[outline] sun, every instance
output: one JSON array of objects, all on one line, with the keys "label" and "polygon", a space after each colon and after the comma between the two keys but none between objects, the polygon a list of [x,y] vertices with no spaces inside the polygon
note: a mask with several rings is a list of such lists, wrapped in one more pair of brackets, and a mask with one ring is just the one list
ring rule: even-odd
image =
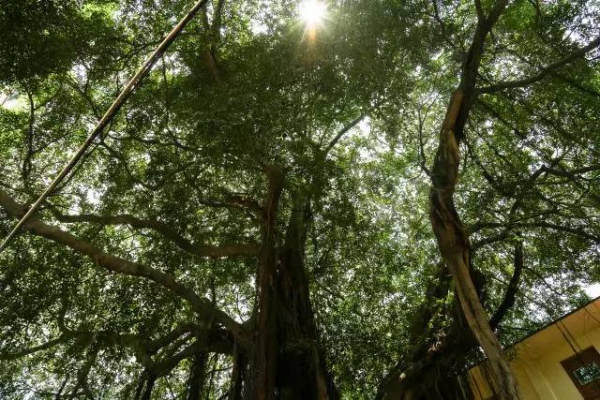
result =
[{"label": "sun", "polygon": [[322,24],[326,16],[327,12],[327,6],[323,2],[316,0],[304,0],[299,6],[299,11],[300,17],[306,24],[308,28],[313,28]]}]

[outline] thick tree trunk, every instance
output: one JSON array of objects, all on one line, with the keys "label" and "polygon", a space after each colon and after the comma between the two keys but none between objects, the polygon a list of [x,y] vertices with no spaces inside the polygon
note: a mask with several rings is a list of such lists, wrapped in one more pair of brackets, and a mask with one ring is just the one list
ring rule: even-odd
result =
[{"label": "thick tree trunk", "polygon": [[[463,313],[457,295],[455,295],[452,307],[448,309],[445,301],[450,291],[450,276],[444,262],[437,266],[437,272],[426,290],[427,298],[420,306],[411,323],[409,342],[418,344],[391,371],[379,386],[377,399],[399,399],[444,400],[450,399],[463,400],[471,400],[473,396],[464,367],[467,363],[467,355],[477,346],[477,342],[471,334]],[[518,243],[515,247],[515,272],[503,301],[495,312],[489,323],[494,329],[512,306],[523,262],[522,246]],[[474,279],[474,283],[479,299],[485,282],[483,276],[470,268],[470,274]],[[444,322],[449,314],[452,322],[446,329]]]},{"label": "thick tree trunk", "polygon": [[[266,170],[269,177],[269,189],[266,203],[263,230],[263,246],[257,280],[258,294],[258,314],[255,333],[254,361],[251,366],[253,379],[253,399],[261,400],[280,399],[298,400],[325,399],[337,399],[338,396],[320,350],[317,329],[309,295],[309,289],[304,267],[304,250],[307,200],[294,197],[294,203],[283,244],[279,246],[275,218],[284,177],[277,167],[270,167]],[[237,370],[236,375],[244,370]]]},{"label": "thick tree trunk", "polygon": [[255,334],[254,365],[254,379],[253,383],[256,400],[270,400],[275,398],[275,373],[277,369],[278,342],[277,325],[277,295],[275,286],[277,281],[276,228],[276,214],[283,185],[283,172],[276,166],[267,166],[266,171],[269,182],[269,188],[264,208],[263,231],[263,246],[261,252],[259,269],[257,278],[258,298],[258,319]]},{"label": "thick tree trunk", "polygon": [[[233,359],[233,364],[231,378],[230,389],[228,399],[231,400],[241,400],[244,398],[243,395],[244,384],[247,366],[246,356],[244,352],[243,352],[236,343],[234,350]],[[251,388],[246,388],[247,390]]]},{"label": "thick tree trunk", "polygon": [[[470,246],[467,234],[460,218],[455,208],[453,196],[457,182],[460,159],[459,147],[470,112],[478,94],[476,85],[487,36],[504,11],[509,2],[508,0],[495,0],[487,16],[482,8],[477,16],[477,24],[472,41],[464,61],[459,87],[452,97],[440,132],[439,143],[433,167],[431,168],[430,219],[442,257],[454,280],[456,292],[464,318],[472,334],[484,351],[492,367],[498,399],[520,399],[519,393],[508,362],[496,337],[491,328],[471,276],[471,261]],[[383,399],[416,399],[422,396],[407,389],[399,391],[400,395],[396,396],[388,390],[383,391]],[[383,385],[389,387],[402,386],[407,375],[392,373],[391,377]]]},{"label": "thick tree trunk", "polygon": [[283,345],[280,350],[280,354],[277,383],[282,399],[335,399],[339,397],[327,368],[324,357],[320,348],[317,328],[309,295],[309,289],[304,266],[304,250],[306,222],[308,209],[307,199],[296,197],[288,226],[284,245],[279,254],[278,292],[280,303],[279,326],[279,332]]},{"label": "thick tree trunk", "polygon": [[[462,111],[464,119],[472,103],[472,99],[465,105],[462,91],[457,91],[453,96],[441,129],[439,145],[431,172],[432,185],[430,195],[430,219],[444,263],[453,280],[460,309],[454,310],[452,327],[445,333],[430,331],[428,322],[434,312],[424,305],[425,322],[416,328],[424,335],[413,338],[419,345],[405,358],[405,362],[395,367],[381,385],[378,397],[382,399],[453,399],[468,394],[464,383],[460,382],[458,375],[450,373],[453,367],[461,368],[464,363],[466,353],[477,344],[481,346],[489,360],[494,373],[494,382],[490,382],[498,395],[499,399],[507,400],[520,399],[519,393],[508,362],[490,325],[488,317],[480,300],[479,291],[474,283],[471,265],[471,251],[467,233],[455,208],[453,197],[457,183],[460,157],[457,136],[455,132],[458,116]],[[437,333],[437,344],[429,339]],[[445,298],[446,289],[436,297]],[[464,331],[467,326],[472,335],[465,335]]]},{"label": "thick tree trunk", "polygon": [[451,101],[440,134],[440,139],[434,165],[431,171],[432,183],[430,198],[430,216],[432,227],[437,239],[441,254],[454,280],[456,292],[467,324],[488,358],[497,382],[492,382],[497,388],[499,399],[516,399],[520,398],[509,364],[497,339],[489,324],[488,319],[470,274],[470,245],[465,228],[455,208],[453,197],[457,181],[460,158],[459,148],[455,133],[456,121],[460,111],[464,109],[462,91],[456,91]]},{"label": "thick tree trunk", "polygon": [[206,375],[206,365],[207,355],[204,353],[198,353],[193,356],[192,361],[190,368],[190,372],[188,382],[188,392],[186,400],[200,400],[204,390]]}]

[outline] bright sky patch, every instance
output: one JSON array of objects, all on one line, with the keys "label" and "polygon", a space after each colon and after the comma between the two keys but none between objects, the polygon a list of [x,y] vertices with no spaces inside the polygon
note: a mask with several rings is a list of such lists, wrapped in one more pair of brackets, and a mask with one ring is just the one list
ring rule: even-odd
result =
[{"label": "bright sky patch", "polygon": [[327,12],[327,5],[317,0],[305,0],[300,4],[299,8],[300,18],[306,23],[308,27],[314,27],[322,24]]}]

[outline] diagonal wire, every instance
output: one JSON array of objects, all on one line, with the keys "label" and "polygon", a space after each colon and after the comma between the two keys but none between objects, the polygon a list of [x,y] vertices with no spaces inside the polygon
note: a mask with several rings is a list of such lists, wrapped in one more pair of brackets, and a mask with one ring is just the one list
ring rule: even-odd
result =
[{"label": "diagonal wire", "polygon": [[104,129],[111,121],[121,107],[137,87],[142,79],[147,75],[157,61],[181,32],[186,25],[193,19],[195,15],[209,0],[198,0],[189,11],[179,22],[163,40],[124,88],[106,112],[77,152],[30,208],[0,245],[0,253],[6,249],[21,229],[33,215],[41,205],[80,160],[88,148],[92,145],[94,140],[101,134]]}]

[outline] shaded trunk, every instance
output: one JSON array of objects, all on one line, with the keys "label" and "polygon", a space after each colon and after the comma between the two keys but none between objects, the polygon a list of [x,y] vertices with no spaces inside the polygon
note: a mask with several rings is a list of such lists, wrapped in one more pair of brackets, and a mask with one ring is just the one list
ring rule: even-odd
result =
[{"label": "shaded trunk", "polygon": [[251,388],[244,388],[244,383],[247,369],[248,365],[246,355],[240,348],[237,344],[235,344],[233,358],[233,363],[232,370],[230,387],[228,399],[231,400],[242,400],[244,397],[243,393],[243,389],[250,390],[251,392]]},{"label": "shaded trunk", "polygon": [[[468,384],[462,376],[467,353],[477,344],[470,334],[458,302],[454,301],[451,307],[446,306],[446,298],[450,289],[450,276],[444,264],[439,264],[437,273],[427,289],[427,299],[422,303],[411,324],[410,341],[416,345],[391,371],[379,386],[377,399],[417,399],[428,400],[451,399],[463,400],[472,398]],[[449,327],[443,327],[446,315],[451,315],[451,323]]]},{"label": "shaded trunk", "polygon": [[253,370],[254,374],[253,383],[255,400],[270,400],[275,398],[275,373],[277,368],[278,350],[279,346],[277,331],[277,292],[275,287],[277,282],[276,227],[276,215],[283,184],[283,172],[276,166],[267,166],[266,171],[269,182],[269,187],[264,209],[262,236],[263,243],[261,251],[259,269],[257,278],[258,300],[258,313],[257,324],[254,338],[255,342]]},{"label": "shaded trunk", "polygon": [[[473,395],[465,366],[479,360],[480,354],[474,352],[478,344],[466,321],[456,293],[451,307],[447,307],[445,301],[451,288],[451,277],[443,262],[436,267],[437,271],[426,290],[427,298],[420,306],[411,323],[409,342],[418,344],[391,371],[382,382],[379,387],[377,399],[418,399],[427,400],[450,399],[472,399]],[[516,242],[514,253],[514,273],[503,299],[490,320],[491,328],[495,329],[513,306],[523,266],[523,251],[521,242]],[[475,269],[470,268],[469,272],[478,296],[483,301],[482,291],[485,285],[485,277]],[[450,327],[445,326],[444,321],[448,315],[451,321]]]},{"label": "shaded trunk", "polygon": [[204,390],[206,375],[206,365],[207,355],[204,353],[198,353],[193,356],[192,361],[190,368],[190,372],[188,382],[188,392],[186,400],[200,400]]},{"label": "shaded trunk", "polygon": [[154,385],[156,379],[152,374],[144,373],[141,378],[137,389],[135,399],[140,400],[150,400],[151,398]]},{"label": "shaded trunk", "polygon": [[278,323],[280,339],[283,345],[280,349],[277,379],[277,385],[282,399],[335,399],[339,397],[333,383],[332,377],[329,373],[320,347],[317,328],[309,294],[309,289],[304,264],[305,229],[308,217],[308,204],[306,199],[295,198],[293,211],[287,229],[285,241],[279,255],[278,294],[280,305],[280,310]]},{"label": "shaded trunk", "polygon": [[[265,207],[265,215],[263,227],[263,246],[257,280],[258,294],[258,313],[255,331],[255,347],[252,368],[253,381],[243,386],[253,385],[253,399],[263,400],[278,399],[337,399],[338,397],[320,349],[315,319],[309,296],[309,289],[304,266],[304,246],[308,201],[303,198],[293,198],[293,208],[284,239],[278,241],[275,219],[283,180],[282,172],[273,166],[266,169],[269,177],[269,191]],[[236,374],[242,373],[243,369],[238,368]]]}]

